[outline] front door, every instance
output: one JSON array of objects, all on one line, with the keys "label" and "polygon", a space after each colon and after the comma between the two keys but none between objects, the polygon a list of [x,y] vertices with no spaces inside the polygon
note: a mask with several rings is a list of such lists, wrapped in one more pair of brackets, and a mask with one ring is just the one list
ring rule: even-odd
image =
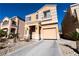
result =
[{"label": "front door", "polygon": [[30,39],[34,39],[35,37],[35,26],[30,26],[30,32],[29,30],[30,34]]}]

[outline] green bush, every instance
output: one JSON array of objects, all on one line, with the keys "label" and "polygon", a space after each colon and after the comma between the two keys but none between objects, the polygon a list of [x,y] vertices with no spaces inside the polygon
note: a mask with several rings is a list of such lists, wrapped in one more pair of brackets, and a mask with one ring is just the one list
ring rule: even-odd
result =
[{"label": "green bush", "polygon": [[2,37],[7,36],[7,32],[3,31],[4,30],[0,29],[0,37]]},{"label": "green bush", "polygon": [[72,32],[71,34],[71,38],[77,41],[79,40],[79,33],[77,32]]}]

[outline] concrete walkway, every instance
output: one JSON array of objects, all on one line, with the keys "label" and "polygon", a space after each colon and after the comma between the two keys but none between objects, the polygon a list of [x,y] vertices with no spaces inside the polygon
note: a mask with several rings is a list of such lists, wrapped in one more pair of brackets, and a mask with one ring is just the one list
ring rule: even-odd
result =
[{"label": "concrete walkway", "polygon": [[20,49],[15,52],[8,54],[6,55],[9,56],[60,56],[61,54],[59,47],[56,41],[57,40],[44,40],[42,41],[35,43],[37,44],[32,44],[28,46],[23,47],[25,48]]}]

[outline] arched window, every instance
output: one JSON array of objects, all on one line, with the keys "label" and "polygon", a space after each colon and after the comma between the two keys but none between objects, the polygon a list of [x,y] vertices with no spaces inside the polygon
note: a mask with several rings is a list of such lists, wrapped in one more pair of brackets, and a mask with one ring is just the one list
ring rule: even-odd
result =
[{"label": "arched window", "polygon": [[6,20],[5,20],[3,23],[3,25],[6,25],[10,22]]},{"label": "arched window", "polygon": [[16,25],[16,22],[14,21],[12,21],[12,25]]}]

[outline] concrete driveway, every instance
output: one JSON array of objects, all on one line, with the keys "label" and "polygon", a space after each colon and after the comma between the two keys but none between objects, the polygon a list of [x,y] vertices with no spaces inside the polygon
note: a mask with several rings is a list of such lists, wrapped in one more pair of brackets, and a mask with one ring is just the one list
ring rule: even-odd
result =
[{"label": "concrete driveway", "polygon": [[31,44],[28,46],[26,46],[20,49],[6,55],[7,56],[61,56],[61,52],[58,45],[56,40],[43,40],[41,41],[40,41],[35,44]]}]

